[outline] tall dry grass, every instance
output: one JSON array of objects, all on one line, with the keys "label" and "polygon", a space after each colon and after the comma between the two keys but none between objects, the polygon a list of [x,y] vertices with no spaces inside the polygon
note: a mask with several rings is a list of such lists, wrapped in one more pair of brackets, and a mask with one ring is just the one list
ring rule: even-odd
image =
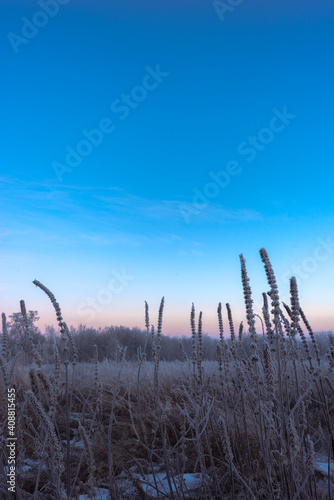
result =
[{"label": "tall dry grass", "polygon": [[[152,488],[156,490],[154,498],[248,499],[307,500],[333,498],[332,461],[334,453],[333,419],[334,413],[334,337],[328,335],[326,356],[300,305],[296,278],[290,280],[290,305],[281,304],[274,271],[266,251],[261,248],[260,255],[263,262],[270,290],[263,294],[262,329],[260,336],[256,331],[251,288],[244,257],[240,256],[242,282],[248,331],[244,332],[243,324],[235,326],[230,305],[226,304],[227,332],[221,302],[217,310],[219,337],[216,362],[203,361],[203,333],[202,312],[196,317],[195,305],[191,307],[190,322],[192,341],[192,355],[188,356],[182,346],[184,362],[165,363],[160,358],[164,299],[160,302],[157,329],[150,324],[149,307],[145,302],[146,339],[143,349],[138,349],[136,363],[127,361],[125,349],[119,348],[118,361],[99,362],[97,346],[92,346],[92,363],[76,363],[78,354],[73,337],[62,317],[60,307],[53,294],[38,281],[33,281],[52,301],[63,342],[61,352],[54,345],[54,363],[46,365],[33,341],[24,302],[20,306],[33,359],[31,366],[23,366],[19,358],[10,359],[8,348],[9,341],[5,314],[3,320],[1,355],[2,395],[4,399],[8,387],[15,387],[17,395],[17,499],[51,499],[76,498],[85,493],[89,499],[96,497],[96,487],[106,488],[111,499],[152,498]],[[1,477],[0,488],[4,499],[10,498],[6,485],[6,414],[4,404],[1,410],[2,450],[0,461]],[[200,485],[193,489],[182,479],[193,473],[200,474]],[[147,361],[147,344],[150,337],[152,348],[152,361]],[[327,472],[319,469],[319,456],[327,462]],[[149,481],[152,487],[148,495],[144,483]],[[166,479],[162,486],[161,471]]]}]

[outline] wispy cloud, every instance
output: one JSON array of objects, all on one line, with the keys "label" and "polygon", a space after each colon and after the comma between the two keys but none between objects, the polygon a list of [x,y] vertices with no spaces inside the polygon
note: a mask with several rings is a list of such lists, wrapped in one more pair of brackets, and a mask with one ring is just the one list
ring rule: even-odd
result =
[{"label": "wispy cloud", "polygon": [[[22,208],[26,207],[23,218],[34,220],[36,214],[46,217],[50,215],[61,220],[66,225],[66,220],[60,218],[66,213],[68,215],[67,220],[75,220],[80,218],[102,222],[107,217],[109,221],[122,221],[125,215],[139,221],[174,220],[182,226],[182,219],[180,215],[180,205],[185,203],[181,200],[150,199],[128,193],[116,187],[107,188],[98,186],[82,187],[65,185],[61,188],[52,184],[19,181],[13,178],[0,177],[3,193],[1,202],[3,209],[10,207],[10,211],[19,211],[22,218]],[[209,207],[197,218],[201,220],[219,222],[243,222],[253,220],[262,220],[262,215],[257,211],[246,209],[232,210],[217,204],[211,203]]]},{"label": "wispy cloud", "polygon": [[[154,246],[169,250],[174,255],[199,258],[206,255],[207,249],[204,244],[194,240],[194,232],[185,233],[183,220],[179,208],[181,201],[150,199],[129,193],[117,187],[86,186],[82,188],[78,186],[67,185],[60,188],[52,183],[19,180],[1,176],[2,196],[0,203],[1,211],[6,215],[0,231],[0,242],[4,255],[11,260],[10,256],[20,259],[27,255],[32,255],[41,251],[50,255],[57,251],[60,256],[65,250],[68,254],[79,249],[85,252],[87,248],[99,252],[109,247],[118,253],[126,249],[146,249],[150,252]],[[228,225],[263,220],[260,213],[250,210],[230,210],[213,203],[196,218],[196,224],[220,227],[223,223]]]},{"label": "wispy cloud", "polygon": [[191,251],[180,250],[179,253],[179,255],[188,256],[192,256],[199,257],[203,256],[203,252],[193,249],[189,250]]},{"label": "wispy cloud", "polygon": [[[123,213],[136,211],[136,213],[141,215],[148,219],[156,220],[157,219],[173,219],[180,220],[180,205],[184,205],[184,202],[180,200],[151,200],[136,196],[124,193],[123,196],[114,197],[96,196],[96,198],[110,208],[117,209]],[[207,209],[200,214],[199,219],[206,221],[220,221],[221,223],[233,221],[236,222],[243,222],[251,220],[262,220],[263,218],[259,212],[246,209],[232,210],[225,208],[218,204],[212,204]]]}]

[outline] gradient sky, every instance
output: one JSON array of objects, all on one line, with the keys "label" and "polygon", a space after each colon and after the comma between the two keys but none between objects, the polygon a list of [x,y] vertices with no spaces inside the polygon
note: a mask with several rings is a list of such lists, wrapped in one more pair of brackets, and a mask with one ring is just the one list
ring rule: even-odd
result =
[{"label": "gradient sky", "polygon": [[[68,324],[93,326],[122,325],[144,327],[144,300],[150,304],[151,322],[156,323],[160,298],[165,295],[164,334],[190,334],[189,317],[192,301],[203,316],[205,332],[217,335],[216,303],[230,302],[236,321],[245,320],[238,254],[244,253],[253,290],[256,313],[261,310],[261,293],[268,289],[258,250],[264,246],[271,257],[283,299],[288,302],[288,277],[296,273],[303,307],[315,329],[334,329],[333,296],[334,253],[333,180],[334,3],[328,0],[315,2],[298,0],[245,1],[221,15],[209,0],[121,0],[64,0],[53,16],[37,14],[46,2],[1,0],[2,105],[1,158],[0,282],[1,308],[7,315],[19,310],[19,299],[25,299],[28,309],[37,309],[41,317],[39,327],[55,322],[51,302],[31,282],[37,278],[54,292]],[[96,129],[103,121],[110,129],[74,169],[66,164],[67,146],[75,150],[85,138],[82,131]],[[212,176],[218,173],[224,180],[234,164],[233,173],[223,185],[214,184]],[[163,77],[147,76],[159,67]],[[274,119],[285,110],[290,118]],[[59,164],[68,170],[59,176]],[[44,26],[32,28],[31,21]],[[143,81],[151,87],[143,91]]]}]

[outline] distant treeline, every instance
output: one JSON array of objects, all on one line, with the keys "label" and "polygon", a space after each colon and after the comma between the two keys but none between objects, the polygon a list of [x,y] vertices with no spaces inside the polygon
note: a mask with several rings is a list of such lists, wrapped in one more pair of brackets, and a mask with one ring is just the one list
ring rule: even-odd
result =
[{"label": "distant treeline", "polygon": [[[123,326],[113,326],[96,329],[81,325],[77,327],[70,327],[70,332],[73,337],[78,353],[77,362],[89,362],[93,360],[93,345],[97,345],[99,362],[105,359],[118,360],[122,352],[126,347],[126,360],[135,361],[140,353],[146,351],[146,357],[147,361],[152,361],[152,334],[137,328],[131,328]],[[63,346],[59,333],[53,326],[47,326],[43,335],[35,323],[39,320],[37,311],[29,311],[30,333],[38,350],[41,354],[44,363],[54,363],[54,352],[53,347],[55,342],[61,352]],[[185,360],[184,352],[190,360],[192,356],[192,336],[172,337],[161,334],[160,347],[160,360],[165,361]],[[15,313],[9,317],[7,324],[9,336],[9,347],[13,356],[23,350],[25,354],[25,363],[31,363],[32,357],[22,318],[21,313]],[[202,334],[203,351],[203,360],[217,360],[217,345],[220,339],[211,337],[206,333]],[[325,355],[328,349],[328,332],[321,332],[316,334],[318,348],[321,356]],[[242,344],[245,354],[249,354],[250,338],[246,332],[243,336]],[[228,347],[230,344],[229,333],[227,330],[225,337]],[[312,343],[308,341],[311,352],[313,348]],[[302,353],[304,353],[301,341],[299,341]],[[261,344],[262,336],[259,332],[259,340]],[[183,351],[179,348],[182,343]]]}]

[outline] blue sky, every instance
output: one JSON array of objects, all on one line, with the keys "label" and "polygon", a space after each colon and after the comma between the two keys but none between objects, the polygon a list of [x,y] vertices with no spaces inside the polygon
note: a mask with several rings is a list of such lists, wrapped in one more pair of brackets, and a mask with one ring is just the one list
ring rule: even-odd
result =
[{"label": "blue sky", "polygon": [[165,334],[188,334],[191,302],[203,312],[204,330],[215,336],[217,302],[230,302],[237,322],[244,319],[238,254],[243,253],[247,262],[257,311],[261,306],[261,292],[268,289],[258,251],[264,245],[272,259],[283,298],[288,301],[288,275],[297,274],[302,303],[315,329],[333,329],[331,278],[334,270],[333,188],[332,143],[334,8],[330,1],[245,1],[220,16],[212,1],[67,1],[46,8],[47,1],[2,1],[1,45],[4,71],[2,79],[1,218],[0,223],[2,308],[8,315],[19,309],[19,300],[25,298],[28,308],[40,311],[41,326],[54,321],[51,305],[31,283],[36,278],[51,289],[62,306],[68,324],[144,326],[143,301],[148,300],[155,323],[160,298],[165,295]]}]

